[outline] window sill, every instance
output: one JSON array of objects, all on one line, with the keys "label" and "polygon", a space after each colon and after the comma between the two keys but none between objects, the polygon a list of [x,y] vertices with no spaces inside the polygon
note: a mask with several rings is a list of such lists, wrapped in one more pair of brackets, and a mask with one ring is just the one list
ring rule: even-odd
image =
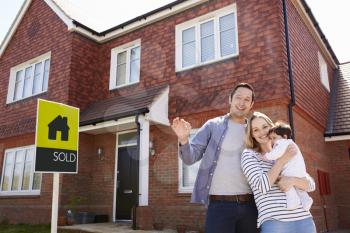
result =
[{"label": "window sill", "polygon": [[112,91],[116,91],[128,88],[129,87],[137,86],[140,82],[139,80],[138,82],[130,83],[131,84],[126,84],[111,88],[110,90],[109,88],[110,93]]},{"label": "window sill", "polygon": [[207,62],[192,66],[184,68],[177,68],[176,70],[176,74],[192,70],[198,68],[204,67],[204,66],[213,64],[226,61],[233,58],[237,58],[239,55],[238,53],[234,55],[232,55],[218,59]]},{"label": "window sill", "polygon": [[32,100],[33,99],[37,99],[39,97],[43,96],[47,94],[47,91],[43,92],[42,92],[35,95],[29,96],[25,98],[21,99],[6,103],[7,105],[8,106],[19,103],[21,103]]},{"label": "window sill", "polygon": [[14,193],[12,194],[8,193],[4,193],[0,192],[0,199],[11,199],[28,198],[39,198],[40,196],[40,192],[20,193],[22,194],[18,193]]}]

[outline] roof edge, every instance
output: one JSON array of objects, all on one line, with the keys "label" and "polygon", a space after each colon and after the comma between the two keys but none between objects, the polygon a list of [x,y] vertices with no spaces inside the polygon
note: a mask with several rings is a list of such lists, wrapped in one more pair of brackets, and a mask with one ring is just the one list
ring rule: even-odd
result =
[{"label": "roof edge", "polygon": [[107,121],[112,120],[119,120],[117,119],[133,116],[139,114],[144,114],[149,112],[149,108],[143,108],[136,110],[125,113],[113,115],[107,117],[103,117],[90,120],[85,121],[81,121],[79,124],[80,128],[82,126],[91,125]]},{"label": "roof edge", "polygon": [[[72,22],[73,26],[69,31],[74,31],[79,33],[99,43],[103,43],[110,40],[150,24],[158,21],[201,4],[211,0],[177,0],[161,7],[141,15],[134,18],[123,23],[101,32],[98,32],[91,28],[73,19]],[[48,1],[53,1],[51,0],[45,0]]]},{"label": "roof edge", "polygon": [[14,20],[11,25],[4,38],[3,41],[0,46],[0,59],[6,49],[16,30],[22,19],[30,5],[32,1],[33,0],[25,0],[22,5]]},{"label": "roof edge", "polygon": [[311,9],[308,5],[306,1],[307,0],[300,0],[303,6],[308,14],[314,25],[322,40],[326,47],[330,53],[332,57],[335,61],[337,65],[339,65],[339,61],[334,52],[325,35],[320,27],[318,22],[313,14]]},{"label": "roof edge", "polygon": [[324,133],[325,138],[326,137],[341,136],[350,135],[350,132],[340,132],[338,133]]},{"label": "roof edge", "polygon": [[[2,44],[0,46],[0,59],[17,29],[21,21],[30,5],[32,1],[33,0],[25,0],[22,5],[14,21],[8,31],[4,39]],[[67,25],[68,30],[73,26],[72,21],[72,19],[64,12],[62,8],[57,5],[53,0],[44,0],[47,5],[51,8],[53,12],[57,14],[60,19]]]}]

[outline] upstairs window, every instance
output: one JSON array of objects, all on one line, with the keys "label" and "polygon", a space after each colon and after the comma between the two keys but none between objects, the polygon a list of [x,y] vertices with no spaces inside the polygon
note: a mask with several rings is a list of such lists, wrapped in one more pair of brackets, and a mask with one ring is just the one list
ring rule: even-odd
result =
[{"label": "upstairs window", "polygon": [[14,102],[23,99],[48,91],[48,85],[50,66],[50,53],[48,53],[12,68],[11,67],[10,75],[7,102],[8,103]]},{"label": "upstairs window", "polygon": [[319,62],[320,78],[321,82],[325,88],[329,91],[330,91],[329,81],[328,74],[327,64],[323,57],[321,53],[319,52],[318,54]]},{"label": "upstairs window", "polygon": [[180,71],[203,65],[238,55],[238,50],[236,10],[235,4],[183,23],[176,26],[176,70]]},{"label": "upstairs window", "polygon": [[140,78],[140,60],[141,56],[140,55],[141,49],[140,40],[135,41],[116,48],[112,49],[111,54],[110,80],[110,89],[113,89],[125,86],[139,82]]},{"label": "upstairs window", "polygon": [[28,146],[26,147],[9,149],[5,151],[4,162],[3,164],[1,184],[0,195],[36,195],[40,194],[40,191],[42,175],[39,173],[34,173],[35,159],[35,155],[34,146]]}]

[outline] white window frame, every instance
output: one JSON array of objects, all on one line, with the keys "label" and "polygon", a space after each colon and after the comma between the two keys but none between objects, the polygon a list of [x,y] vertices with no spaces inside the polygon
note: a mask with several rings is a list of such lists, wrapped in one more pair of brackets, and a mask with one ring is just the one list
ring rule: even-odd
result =
[{"label": "white window frame", "polygon": [[329,93],[330,91],[329,80],[328,73],[328,69],[327,64],[325,60],[320,52],[318,52],[319,67],[320,73],[320,80],[322,84],[327,90]]},{"label": "white window frame", "polygon": [[[178,187],[178,192],[181,193],[192,193],[193,189],[193,186],[184,186],[183,181],[183,162],[180,157],[179,155],[178,157],[178,173],[179,175],[178,180],[179,178]],[[190,137],[195,135],[198,131],[200,129],[191,129],[190,133]],[[200,160],[195,163],[196,165],[198,162],[199,164],[201,160]],[[179,148],[178,149],[178,153],[180,153]],[[192,165],[190,166],[192,166],[195,164]]]},{"label": "white window frame", "polygon": [[[176,54],[176,62],[175,66],[176,72],[187,70],[197,67],[213,63],[230,58],[235,57],[239,55],[238,35],[237,12],[236,3],[196,18],[177,25],[176,26],[176,38],[175,42]],[[219,22],[219,18],[232,13],[234,13],[235,21],[236,53],[224,56],[219,55],[221,51],[220,39]],[[210,21],[210,20],[214,20],[214,31],[215,55],[214,59],[205,62],[201,62],[201,48],[200,25],[203,23]],[[182,32],[187,29],[191,28],[195,26],[195,64],[187,67],[182,67]]]},{"label": "white window frame", "polygon": [[[30,60],[11,68],[10,73],[8,89],[7,100],[6,102],[7,104],[23,100],[43,93],[47,91],[48,87],[46,90],[43,87],[45,63],[46,60],[49,59],[49,68],[48,81],[50,76],[51,62],[51,52],[49,52],[44,54]],[[15,92],[16,76],[17,72],[22,71],[23,71],[23,76],[25,76],[25,69],[32,67],[31,74],[31,90],[32,94],[28,96],[24,97],[24,93],[25,85],[24,87],[25,77],[23,77],[23,81],[22,98],[15,100]],[[35,65],[41,62],[42,63],[41,72],[41,78],[40,76],[42,86],[40,91],[37,93],[33,94],[34,80]]]},{"label": "white window frame", "polygon": [[[16,148],[6,149],[4,153],[4,157],[2,171],[0,190],[0,196],[13,196],[40,195],[42,182],[42,174],[40,174],[41,177],[40,182],[40,186],[38,190],[34,190],[32,189],[34,176],[35,162],[36,155],[35,154],[35,148],[34,144],[29,146],[19,147]],[[6,164],[7,154],[13,152],[15,153],[22,150],[26,151],[32,149],[33,149],[34,153],[33,151],[32,170],[30,176],[29,186],[29,190],[4,191],[2,191],[5,168]],[[25,170],[24,164],[25,166],[26,157],[24,157],[24,158],[20,180],[20,187],[22,187],[24,168]],[[15,160],[12,169],[11,167],[12,175],[10,181],[10,182],[12,186],[12,182],[14,169],[16,162]]]},{"label": "white window frame", "polygon": [[[117,89],[122,87],[127,86],[134,84],[139,83],[141,78],[140,76],[141,64],[141,39],[140,39],[133,41],[118,47],[111,49],[111,54],[110,77],[109,90]],[[140,56],[139,61],[140,59],[140,67],[138,71],[138,75],[139,77],[138,81],[134,82],[130,82],[130,65],[131,53],[131,49],[135,48],[136,47],[140,47]],[[123,52],[127,52],[126,59],[127,59],[126,64],[126,83],[122,85],[116,85],[117,77],[117,62],[118,54]]]}]

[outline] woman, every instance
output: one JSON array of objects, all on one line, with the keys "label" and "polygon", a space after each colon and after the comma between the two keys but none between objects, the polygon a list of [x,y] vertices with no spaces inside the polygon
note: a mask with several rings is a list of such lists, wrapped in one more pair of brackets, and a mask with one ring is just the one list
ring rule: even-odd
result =
[{"label": "woman", "polygon": [[258,209],[258,227],[261,227],[261,233],[316,233],[316,229],[310,212],[303,209],[301,205],[296,209],[290,210],[286,209],[286,196],[284,192],[293,186],[296,188],[310,192],[315,190],[315,184],[313,180],[310,176],[304,178],[290,177],[283,177],[276,183],[280,173],[287,162],[295,155],[296,148],[288,148],[286,153],[279,159],[274,162],[263,160],[262,155],[267,152],[271,151],[272,147],[270,138],[267,136],[269,129],[273,126],[273,122],[265,115],[258,112],[254,112],[248,123],[246,138],[246,148],[243,152],[241,162],[243,172],[247,178],[254,194],[255,201]]}]

